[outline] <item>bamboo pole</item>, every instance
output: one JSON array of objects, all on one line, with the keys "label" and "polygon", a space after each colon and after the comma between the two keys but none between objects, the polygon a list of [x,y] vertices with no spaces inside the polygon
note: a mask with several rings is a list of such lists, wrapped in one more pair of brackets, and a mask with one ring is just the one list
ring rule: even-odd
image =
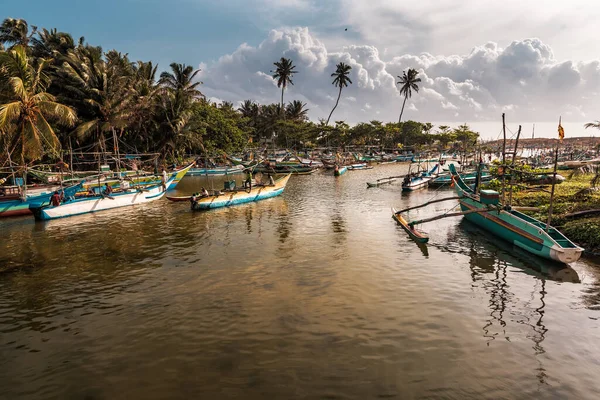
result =
[{"label": "bamboo pole", "polygon": [[512,160],[511,165],[511,176],[510,183],[509,196],[509,200],[508,204],[511,205],[512,203],[513,188],[514,180],[514,168],[515,161],[517,152],[519,139],[521,132],[521,125],[519,125],[519,127],[515,143],[515,146]]},{"label": "bamboo pole", "polygon": [[420,208],[426,206],[430,204],[446,201],[453,200],[457,200],[465,197],[463,196],[455,196],[451,197],[439,199],[438,199],[427,202],[420,205],[410,207],[397,211],[396,214],[398,214],[412,210]]},{"label": "bamboo pole", "polygon": [[502,157],[502,178],[501,182],[502,188],[502,201],[501,199],[502,204],[504,204],[505,196],[505,162],[506,140],[506,134],[505,117],[505,113],[502,113],[503,136]]},{"label": "bamboo pole", "polygon": [[75,178],[74,177],[73,164],[73,152],[71,142],[71,138],[69,135],[69,143],[70,161],[71,179]]},{"label": "bamboo pole", "polygon": [[[548,232],[551,223],[553,208],[554,195],[555,191],[556,181],[557,170],[558,156],[558,152],[559,148],[560,140],[558,140],[557,143],[555,150],[555,161],[553,171],[553,178],[551,191],[550,196],[550,202],[549,207],[547,224],[546,228],[546,232]],[[559,124],[560,126],[560,121]]]},{"label": "bamboo pole", "polygon": [[452,213],[440,215],[433,217],[415,221],[407,223],[409,224],[407,225],[413,226],[417,224],[421,224],[423,223],[430,222],[444,218],[465,215],[473,213],[488,212],[493,211],[493,210],[486,208],[482,208],[484,209],[478,209]]}]

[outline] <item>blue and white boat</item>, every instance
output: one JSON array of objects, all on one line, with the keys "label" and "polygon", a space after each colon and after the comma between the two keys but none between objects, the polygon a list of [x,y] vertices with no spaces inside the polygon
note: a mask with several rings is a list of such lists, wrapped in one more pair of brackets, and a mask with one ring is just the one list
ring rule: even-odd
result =
[{"label": "blue and white boat", "polygon": [[289,174],[275,181],[273,185],[265,185],[255,186],[250,189],[246,189],[242,188],[224,191],[216,195],[198,198],[192,202],[192,210],[199,211],[225,207],[262,200],[278,196],[283,192],[291,174]]},{"label": "blue and white boat", "polygon": [[[121,192],[114,192],[109,196],[99,194],[78,198],[71,196],[65,198],[64,202],[57,206],[41,204],[30,204],[30,209],[33,213],[36,220],[48,220],[90,213],[122,207],[146,203],[159,199],[164,195],[166,191],[162,184],[141,188],[124,190]],[[175,179],[175,176],[172,175],[166,183],[167,189]]]},{"label": "blue and white boat", "polygon": [[191,168],[186,174],[190,176],[205,175],[213,175],[213,176],[234,174],[243,173],[244,167],[243,165],[233,165],[235,166],[230,166],[207,168]]},{"label": "blue and white boat", "polygon": [[430,171],[426,171],[419,174],[412,175],[410,174],[405,177],[402,184],[402,191],[412,191],[422,189],[427,187],[430,181],[434,179],[437,175],[437,172],[439,168],[439,164],[435,164],[435,165]]},{"label": "blue and white boat", "polygon": [[349,167],[345,166],[338,167],[337,164],[334,170],[334,176],[340,176],[347,172],[348,168]]}]

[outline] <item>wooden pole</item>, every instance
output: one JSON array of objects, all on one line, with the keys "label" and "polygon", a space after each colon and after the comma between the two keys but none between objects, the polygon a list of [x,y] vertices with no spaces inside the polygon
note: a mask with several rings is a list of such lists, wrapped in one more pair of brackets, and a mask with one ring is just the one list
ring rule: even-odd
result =
[{"label": "wooden pole", "polygon": [[412,210],[420,208],[426,206],[430,204],[446,201],[453,200],[457,200],[465,197],[463,196],[455,196],[451,197],[433,200],[419,205],[410,207],[397,211],[396,214],[398,214]]},{"label": "wooden pole", "polygon": [[[515,146],[512,160],[511,164],[511,167],[514,167],[516,157],[518,146],[519,139],[521,132],[521,125],[519,125],[519,127],[515,143]],[[508,204],[511,205],[512,203],[513,188],[514,180],[514,168],[511,171],[510,187],[509,192],[509,200]]]},{"label": "wooden pole", "polygon": [[69,142],[70,160],[71,178],[72,179],[74,178],[73,163],[73,154],[71,142],[71,138],[69,135]]},{"label": "wooden pole", "polygon": [[560,140],[558,140],[557,143],[555,150],[555,160],[553,172],[553,178],[550,199],[550,203],[549,207],[547,224],[546,229],[546,233],[547,231],[548,233],[551,222],[553,209],[553,203],[555,190],[557,170],[558,154]]},{"label": "wooden pole", "polygon": [[505,196],[505,166],[506,168],[505,161],[506,139],[505,113],[502,113],[503,135],[502,157],[502,178],[501,182],[502,188],[502,201],[501,199],[502,204],[504,204]]},{"label": "wooden pole", "polygon": [[482,209],[477,209],[460,212],[450,213],[437,216],[420,220],[409,222],[408,225],[413,226],[419,224],[430,222],[444,218],[465,215],[473,213],[487,212],[494,211],[493,209],[484,208]]}]

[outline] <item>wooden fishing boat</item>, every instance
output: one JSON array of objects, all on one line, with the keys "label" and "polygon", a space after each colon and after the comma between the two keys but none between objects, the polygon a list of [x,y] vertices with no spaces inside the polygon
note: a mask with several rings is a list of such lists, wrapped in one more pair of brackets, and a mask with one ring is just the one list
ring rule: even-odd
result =
[{"label": "wooden fishing boat", "polygon": [[396,211],[396,209],[392,208],[392,218],[397,221],[408,234],[412,239],[419,243],[427,243],[430,237],[426,233],[419,230],[412,226],[403,218],[401,214]]},{"label": "wooden fishing boat", "polygon": [[[41,204],[30,204],[30,208],[37,220],[48,220],[90,213],[122,207],[142,204],[160,199],[166,192],[161,184],[139,189],[130,189],[119,192],[113,192],[110,196],[96,195],[88,196],[80,198],[67,197],[65,201],[58,206],[52,206]],[[167,188],[172,183],[175,178],[173,175],[166,183]]]},{"label": "wooden fishing boat", "polygon": [[[66,198],[75,195],[82,188],[82,184],[79,184],[63,188],[59,186],[53,186],[51,191],[44,190],[33,195],[28,194],[24,200],[18,191],[5,191],[6,195],[4,196],[0,196],[0,217],[6,217],[27,215],[31,215],[30,205],[44,203],[49,204],[51,195],[56,191],[62,192]],[[30,193],[28,188],[28,193]]]},{"label": "wooden fishing boat", "polygon": [[244,169],[244,165],[234,165],[232,166],[225,166],[209,168],[193,168],[189,170],[188,174],[189,176],[208,175],[216,176],[236,174],[243,173]]},{"label": "wooden fishing boat", "polygon": [[515,210],[510,207],[503,207],[499,202],[499,194],[494,191],[481,191],[477,195],[461,178],[452,165],[450,169],[455,182],[455,188],[457,195],[461,197],[459,203],[463,212],[470,212],[464,216],[468,220],[497,236],[535,255],[560,262],[569,263],[578,261],[584,249],[576,245],[555,228]]},{"label": "wooden fishing boat", "polygon": [[171,173],[171,177],[174,178],[171,184],[167,186],[167,190],[171,190],[174,189],[184,176],[190,172],[192,168],[195,164],[195,162],[192,162],[187,166],[180,169],[177,169],[172,172]]},{"label": "wooden fishing boat", "polygon": [[[432,187],[450,186],[452,182],[452,177],[451,173],[446,175],[442,175],[435,178],[429,182],[429,186]],[[459,174],[465,183],[470,184],[474,184],[477,176],[477,172],[472,172],[466,173]],[[482,172],[480,179],[481,179],[481,182],[486,182],[492,180],[492,175],[488,172]]]},{"label": "wooden fishing boat", "polygon": [[218,195],[203,197],[192,203],[192,210],[198,211],[224,207],[267,199],[280,195],[283,192],[291,174],[287,174],[274,182],[274,186],[266,185],[254,186],[249,190],[242,188],[224,191]]},{"label": "wooden fishing boat", "polygon": [[343,166],[339,167],[336,166],[334,172],[334,176],[340,176],[347,172],[348,168],[347,166]]},{"label": "wooden fishing boat", "polygon": [[429,171],[423,172],[419,175],[407,175],[404,179],[402,185],[402,191],[413,191],[421,189],[428,187],[430,181],[434,179],[437,175],[437,171],[439,167],[439,164],[437,164]]},{"label": "wooden fishing boat", "polygon": [[389,184],[390,184],[397,180],[397,178],[395,177],[389,177],[387,178],[383,178],[379,179],[375,182],[367,182],[367,187],[378,187],[382,185]]},{"label": "wooden fishing boat", "polygon": [[373,167],[365,163],[358,163],[356,164],[352,164],[348,166],[348,169],[351,170],[364,170],[373,169]]}]

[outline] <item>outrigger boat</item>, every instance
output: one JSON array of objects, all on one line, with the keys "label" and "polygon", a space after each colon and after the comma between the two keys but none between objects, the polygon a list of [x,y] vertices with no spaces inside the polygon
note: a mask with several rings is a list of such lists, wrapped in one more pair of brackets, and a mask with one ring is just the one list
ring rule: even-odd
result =
[{"label": "outrigger boat", "polygon": [[463,181],[452,165],[450,170],[454,179],[456,193],[461,198],[459,202],[462,210],[465,214],[465,218],[501,238],[533,254],[549,259],[565,263],[575,262],[579,259],[584,249],[576,245],[555,228],[513,209],[509,206],[503,207],[499,202],[499,193],[491,190],[481,190],[479,195]]},{"label": "outrigger boat", "polygon": [[219,176],[243,173],[244,169],[244,165],[234,165],[232,166],[227,166],[208,168],[192,168],[188,173],[189,176],[204,175]]},{"label": "outrigger boat", "polygon": [[[452,182],[452,177],[451,173],[446,175],[439,176],[429,182],[429,186],[434,187],[439,187],[447,185],[449,186]],[[477,172],[472,172],[470,173],[464,173],[460,174],[460,175],[464,182],[468,184],[474,184],[477,178]],[[480,178],[480,182],[486,182],[492,180],[492,175],[488,172],[482,172]]]},{"label": "outrigger boat", "polygon": [[226,207],[234,205],[257,201],[274,197],[279,195],[283,192],[291,174],[287,174],[274,182],[274,185],[266,185],[254,186],[250,189],[240,188],[225,190],[217,195],[212,195],[204,197],[199,197],[192,202],[191,209],[197,211]]},{"label": "outrigger boat", "polygon": [[[36,204],[30,203],[30,208],[37,220],[48,220],[73,216],[133,205],[141,204],[160,199],[164,195],[166,191],[161,184],[144,188],[134,189],[128,189],[121,192],[114,192],[109,196],[107,195],[97,194],[80,198],[70,197],[66,197],[65,201],[58,206],[50,206],[43,203]],[[172,176],[166,183],[167,188],[170,186],[176,177]]]},{"label": "outrigger boat", "polygon": [[81,183],[76,185],[62,188],[60,186],[56,186],[50,191],[44,191],[38,194],[32,195],[27,195],[25,199],[23,199],[18,191],[5,191],[6,195],[4,196],[0,196],[0,217],[4,217],[28,215],[31,215],[30,204],[50,203],[49,202],[51,195],[56,191],[63,194],[66,197],[74,196],[82,187]]},{"label": "outrigger boat", "polygon": [[396,209],[392,208],[393,216],[392,214],[393,219],[397,221],[408,234],[412,239],[419,243],[427,243],[430,237],[424,232],[417,229],[411,225],[403,218],[401,214],[396,211]]},{"label": "outrigger boat", "polygon": [[348,167],[347,166],[343,166],[339,167],[336,165],[334,171],[334,176],[340,176],[347,172],[348,171]]},{"label": "outrigger boat", "polygon": [[367,182],[367,186],[368,188],[373,187],[378,187],[382,185],[389,184],[390,184],[396,181],[398,177],[389,177],[385,178],[381,178],[379,179],[375,182]]},{"label": "outrigger boat", "polygon": [[362,170],[373,169],[373,167],[365,163],[358,163],[356,164],[352,164],[348,166],[348,169],[351,170]]},{"label": "outrigger boat", "polygon": [[430,181],[434,179],[437,175],[436,173],[439,167],[439,164],[437,164],[429,171],[422,172],[420,175],[415,176],[410,174],[406,175],[403,181],[402,186],[402,191],[412,191],[422,189],[427,187]]}]

